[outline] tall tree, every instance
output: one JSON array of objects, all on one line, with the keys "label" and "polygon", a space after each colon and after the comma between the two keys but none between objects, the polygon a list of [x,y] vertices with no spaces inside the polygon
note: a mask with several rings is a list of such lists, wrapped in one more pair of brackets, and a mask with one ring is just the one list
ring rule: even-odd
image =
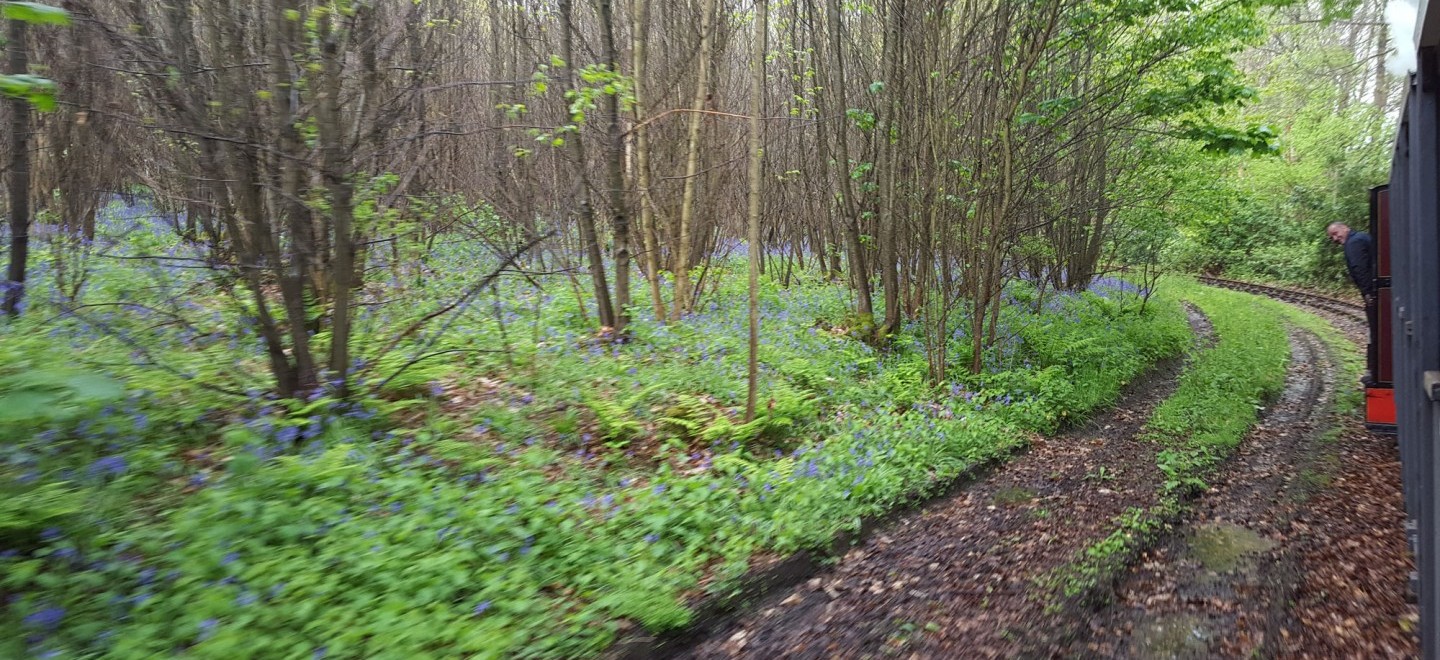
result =
[{"label": "tall tree", "polygon": [[650,290],[654,314],[657,321],[664,324],[666,318],[666,307],[661,292],[659,266],[659,250],[654,223],[653,201],[651,197],[650,149],[648,119],[645,103],[644,87],[647,75],[649,30],[651,6],[650,0],[634,0],[632,10],[634,25],[632,31],[632,68],[634,77],[635,151],[635,173],[637,186],[640,227],[644,248],[643,260]]},{"label": "tall tree", "polygon": [[[30,102],[24,97],[16,96],[9,99],[11,118],[8,138],[10,153],[9,171],[7,181],[11,246],[2,306],[5,314],[12,317],[19,315],[24,294],[29,249],[31,216],[30,207]],[[24,20],[10,19],[7,31],[7,74],[14,76],[28,75],[29,66],[27,44],[28,25]]]},{"label": "tall tree", "polygon": [[689,109],[684,182],[677,231],[673,232],[677,245],[673,246],[674,259],[671,268],[675,278],[675,290],[671,308],[672,318],[677,319],[692,309],[693,293],[689,270],[691,266],[696,188],[700,169],[701,130],[712,62],[713,30],[716,0],[703,0],[701,9],[700,42],[695,69],[697,73],[694,93]]},{"label": "tall tree", "polygon": [[[584,118],[583,110],[571,112],[570,120],[575,129],[564,142],[571,157],[574,177],[573,199],[576,205],[573,216],[579,228],[584,251],[588,258],[598,317],[602,326],[614,329],[619,323],[609,290],[588,179],[585,151],[582,138]],[[574,34],[577,28],[572,0],[561,0],[559,6],[562,19],[562,57],[567,74],[569,91],[578,98],[583,97],[574,52]]]},{"label": "tall tree", "polygon": [[616,330],[621,331],[628,322],[631,297],[630,277],[631,261],[631,239],[629,206],[625,183],[626,134],[623,129],[620,108],[620,100],[623,90],[619,51],[616,44],[613,0],[599,0],[603,55],[610,76],[613,82],[604,97],[607,121],[606,164],[614,244],[615,278],[614,313]]},{"label": "tall tree", "polygon": [[768,47],[768,0],[759,0],[755,8],[751,62],[752,72],[749,125],[749,171],[748,218],[748,341],[747,392],[745,418],[747,422],[755,419],[758,383],[759,317],[759,277],[765,249],[761,241],[760,220],[763,185],[763,166],[764,142],[762,114],[766,78],[765,65]]}]

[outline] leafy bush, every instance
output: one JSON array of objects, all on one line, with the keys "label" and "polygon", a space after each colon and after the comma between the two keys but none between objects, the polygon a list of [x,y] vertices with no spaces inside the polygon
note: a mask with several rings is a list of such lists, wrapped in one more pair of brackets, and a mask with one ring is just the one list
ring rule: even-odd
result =
[{"label": "leafy bush", "polygon": [[[1142,312],[1131,292],[1113,288],[1062,296],[1013,287],[982,374],[968,375],[964,319],[955,319],[950,382],[930,384],[918,327],[899,327],[883,351],[816,320],[847,318],[850,305],[843,287],[822,281],[763,285],[760,405],[754,422],[741,423],[746,358],[743,278],[722,278],[682,322],[662,324],[648,317],[647,291],[638,289],[630,342],[597,342],[563,276],[552,276],[541,289],[515,279],[448,320],[447,332],[409,337],[394,351],[356,366],[370,388],[424,354],[384,388],[345,402],[323,391],[301,402],[234,396],[264,381],[264,354],[241,310],[204,297],[186,301],[192,329],[158,323],[140,308],[117,307],[43,324],[33,316],[0,330],[0,380],[27,372],[51,355],[67,355],[77,371],[49,379],[9,379],[0,397],[31,389],[64,402],[60,418],[27,418],[0,455],[0,537],[0,590],[13,597],[0,612],[0,625],[25,632],[0,641],[0,655],[259,657],[397,657],[419,655],[574,657],[596,653],[630,622],[658,631],[688,622],[686,600],[700,585],[723,594],[754,553],[821,547],[860,520],[935,489],[980,462],[1001,458],[1028,438],[1104,404],[1153,360],[1180,350],[1187,329],[1174,301],[1154,302]],[[464,241],[437,241],[422,263],[388,274],[401,306],[372,301],[356,319],[357,346],[373,349],[469,284],[479,250]],[[115,268],[94,273],[86,295],[113,296],[132,291],[210,290],[194,273]],[[183,251],[162,233],[141,228],[106,250]],[[126,392],[101,399],[68,378],[92,372],[123,384]],[[42,306],[48,276],[40,272],[31,291]]]}]

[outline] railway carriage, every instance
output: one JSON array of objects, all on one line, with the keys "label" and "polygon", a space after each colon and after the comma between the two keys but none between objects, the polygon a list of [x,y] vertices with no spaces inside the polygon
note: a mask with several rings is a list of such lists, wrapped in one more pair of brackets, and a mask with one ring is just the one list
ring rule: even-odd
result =
[{"label": "railway carriage", "polygon": [[[1401,457],[1406,517],[1406,533],[1417,564],[1413,581],[1420,612],[1421,647],[1424,658],[1440,658],[1440,500],[1440,451],[1435,450],[1440,438],[1440,0],[1420,0],[1413,42],[1416,60],[1400,114],[1389,183],[1372,193],[1372,226],[1377,238],[1377,274],[1385,278],[1373,338],[1372,373],[1380,383],[1388,380]],[[1377,392],[1372,400],[1367,390],[1367,416],[1382,420],[1385,393]]]}]

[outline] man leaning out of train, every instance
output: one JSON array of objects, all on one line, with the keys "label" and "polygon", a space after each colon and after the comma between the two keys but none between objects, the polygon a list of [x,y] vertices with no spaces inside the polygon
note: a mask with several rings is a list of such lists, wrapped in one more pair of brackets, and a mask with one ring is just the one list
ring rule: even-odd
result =
[{"label": "man leaning out of train", "polygon": [[[1373,249],[1374,241],[1367,232],[1353,230],[1345,224],[1336,222],[1327,226],[1327,233],[1330,239],[1336,243],[1342,245],[1349,276],[1364,298],[1368,327],[1376,328],[1377,304]],[[1367,386],[1371,380],[1371,374],[1367,372],[1362,380]],[[1373,352],[1376,348],[1372,341],[1367,350]],[[1370,364],[1374,363],[1372,354]]]}]

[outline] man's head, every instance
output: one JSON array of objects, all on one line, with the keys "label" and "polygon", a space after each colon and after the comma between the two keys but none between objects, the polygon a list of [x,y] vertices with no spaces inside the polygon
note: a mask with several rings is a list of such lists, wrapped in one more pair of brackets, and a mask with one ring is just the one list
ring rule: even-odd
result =
[{"label": "man's head", "polygon": [[1343,245],[1348,237],[1351,231],[1349,227],[1343,223],[1336,222],[1329,225],[1326,231],[1329,238],[1336,243]]}]

